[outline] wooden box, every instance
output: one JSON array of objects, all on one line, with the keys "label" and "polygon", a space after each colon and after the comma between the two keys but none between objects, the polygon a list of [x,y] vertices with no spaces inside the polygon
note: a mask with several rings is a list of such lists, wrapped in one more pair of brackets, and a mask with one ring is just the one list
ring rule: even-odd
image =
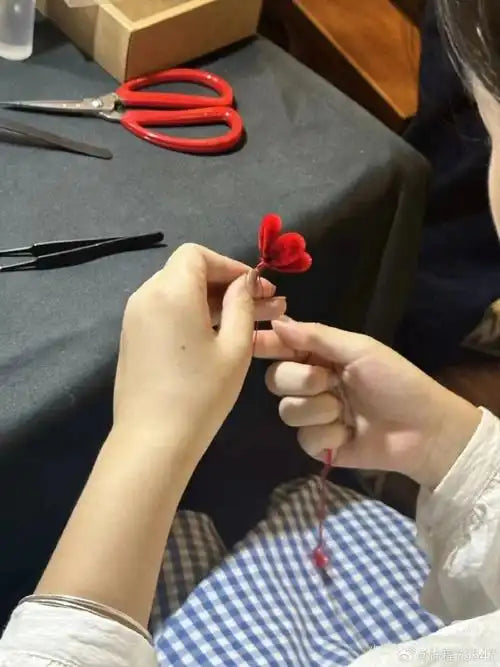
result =
[{"label": "wooden box", "polygon": [[92,57],[106,70],[120,82],[148,73],[178,65],[228,45],[255,33],[260,15],[262,0],[113,0],[97,5],[69,8],[63,0],[37,0],[40,11],[56,23],[79,48]]}]

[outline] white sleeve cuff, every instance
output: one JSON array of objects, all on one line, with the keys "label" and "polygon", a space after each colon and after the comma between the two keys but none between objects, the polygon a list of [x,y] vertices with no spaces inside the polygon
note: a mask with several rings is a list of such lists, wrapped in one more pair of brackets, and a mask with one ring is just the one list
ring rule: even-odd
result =
[{"label": "white sleeve cuff", "polygon": [[482,407],[482,419],[468,444],[436,489],[432,492],[424,488],[420,491],[417,506],[417,523],[423,534],[425,544],[433,533],[440,533],[441,540],[471,513],[481,495],[492,479],[500,473],[500,421],[491,413]]},{"label": "white sleeve cuff", "polygon": [[421,594],[421,602],[427,609],[447,622],[483,615],[498,609],[500,604],[500,581],[498,577],[498,554],[500,546],[500,421],[484,409],[482,419],[472,439],[433,494],[427,490],[421,490],[417,507],[418,540],[430,556],[431,570]]},{"label": "white sleeve cuff", "polygon": [[13,613],[11,618],[0,641],[0,659],[15,655],[24,654],[28,665],[30,656],[43,657],[58,664],[83,665],[91,665],[95,667],[158,667],[155,651],[144,637],[119,623],[82,610],[52,607],[30,602],[21,604]]}]

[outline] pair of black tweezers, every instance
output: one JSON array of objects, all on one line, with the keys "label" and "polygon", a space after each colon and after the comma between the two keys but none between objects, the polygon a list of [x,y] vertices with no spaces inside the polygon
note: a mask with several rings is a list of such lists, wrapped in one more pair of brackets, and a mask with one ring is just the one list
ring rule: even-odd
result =
[{"label": "pair of black tweezers", "polygon": [[0,265],[0,272],[16,271],[31,269],[50,269],[81,264],[103,257],[123,252],[147,249],[162,243],[164,236],[162,232],[157,232],[134,236],[73,240],[63,240],[50,242],[36,243],[31,246],[0,250],[0,256],[9,257],[16,257],[31,256],[32,259],[12,264]]}]

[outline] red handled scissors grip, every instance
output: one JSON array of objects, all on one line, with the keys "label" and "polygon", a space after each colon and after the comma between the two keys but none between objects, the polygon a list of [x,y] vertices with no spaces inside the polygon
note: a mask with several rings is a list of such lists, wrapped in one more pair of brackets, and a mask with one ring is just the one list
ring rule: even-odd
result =
[{"label": "red handled scissors grip", "polygon": [[[125,83],[117,89],[116,94],[125,107],[133,107],[171,109],[190,109],[223,106],[232,107],[234,100],[234,94],[231,86],[222,78],[210,72],[192,69],[172,69],[134,79]],[[164,83],[179,83],[177,82],[198,84],[216,92],[218,96],[208,96],[162,92],[149,92],[142,89]]]},{"label": "red handled scissors grip", "polygon": [[[114,92],[98,97],[85,98],[81,100],[23,100],[0,102],[0,107],[43,112],[74,114],[100,118],[113,122],[121,122],[123,126],[140,138],[164,148],[192,153],[223,153],[236,147],[244,134],[243,121],[234,107],[234,94],[231,85],[218,75],[203,70],[180,68],[159,72],[134,79],[123,84]],[[149,129],[155,126],[214,125],[220,123],[227,125],[229,130],[221,136],[205,138],[183,138],[162,133]],[[211,91],[210,95],[198,95],[143,89],[165,83],[192,83],[200,85]]]},{"label": "red handled scissors grip", "polygon": [[[244,131],[242,119],[235,109],[228,107],[206,107],[197,109],[185,109],[174,111],[159,111],[133,110],[125,112],[120,120],[123,126],[138,137],[158,146],[172,150],[195,154],[210,154],[227,152],[232,149],[239,143]],[[220,123],[227,125],[229,129],[226,133],[220,136],[205,138],[193,138],[173,136],[150,129],[156,126],[214,125]]]}]

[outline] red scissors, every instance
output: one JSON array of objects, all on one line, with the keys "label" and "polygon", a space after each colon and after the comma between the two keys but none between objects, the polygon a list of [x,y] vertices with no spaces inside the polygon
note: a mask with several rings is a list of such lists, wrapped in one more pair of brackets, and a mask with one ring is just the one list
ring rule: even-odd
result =
[{"label": "red scissors", "polygon": [[[128,81],[112,93],[100,97],[86,98],[80,101],[53,100],[13,101],[0,102],[0,107],[28,111],[71,114],[96,117],[121,123],[125,128],[140,138],[161,147],[177,151],[195,154],[214,154],[225,153],[236,147],[242,138],[244,131],[242,118],[234,108],[234,94],[231,86],[222,78],[210,72],[194,69],[171,69]],[[222,135],[206,138],[189,138],[169,135],[151,128],[164,126],[213,125],[224,124],[228,126],[228,131]],[[156,84],[186,82],[202,85],[217,94],[207,96],[142,90]]]}]

